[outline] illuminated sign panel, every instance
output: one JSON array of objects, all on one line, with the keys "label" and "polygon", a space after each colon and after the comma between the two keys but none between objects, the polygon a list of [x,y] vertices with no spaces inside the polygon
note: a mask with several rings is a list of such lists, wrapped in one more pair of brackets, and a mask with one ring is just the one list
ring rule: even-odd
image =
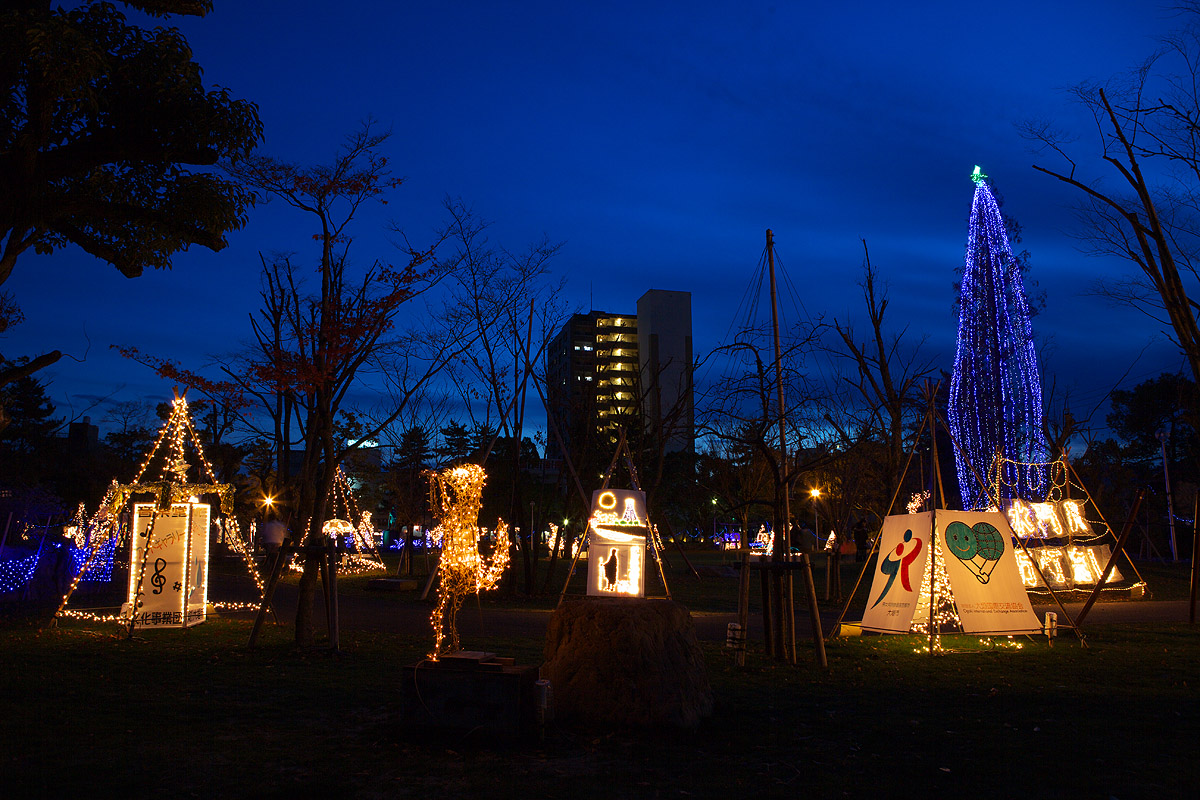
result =
[{"label": "illuminated sign panel", "polygon": [[595,596],[613,596],[644,597],[644,588],[646,541],[649,533],[644,492],[632,490],[608,490],[594,491],[592,500],[589,538],[587,594]]},{"label": "illuminated sign panel", "polygon": [[157,511],[153,503],[134,503],[134,531],[128,597],[137,628],[189,627],[205,621],[208,583],[210,505],[194,503],[173,503],[168,511]]}]

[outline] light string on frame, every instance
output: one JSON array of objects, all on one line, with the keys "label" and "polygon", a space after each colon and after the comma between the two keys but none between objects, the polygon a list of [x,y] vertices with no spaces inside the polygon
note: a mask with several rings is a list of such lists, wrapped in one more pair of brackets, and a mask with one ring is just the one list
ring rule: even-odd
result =
[{"label": "light string on frame", "polygon": [[1042,400],[1039,372],[1028,305],[1017,260],[1013,256],[999,207],[984,174],[977,167],[972,177],[976,185],[968,231],[968,243],[959,300],[959,324],[948,411],[951,433],[962,446],[954,452],[964,510],[986,509],[992,502],[971,475],[987,475],[997,454],[1003,456],[1001,482],[1010,497],[1041,501],[1050,486],[1042,464],[1049,462],[1041,430]]}]

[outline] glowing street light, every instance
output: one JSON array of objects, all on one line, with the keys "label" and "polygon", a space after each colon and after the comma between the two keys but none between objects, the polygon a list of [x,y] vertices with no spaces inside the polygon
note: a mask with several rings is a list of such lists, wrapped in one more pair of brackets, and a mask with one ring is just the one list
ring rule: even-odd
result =
[{"label": "glowing street light", "polygon": [[818,509],[817,502],[822,495],[821,489],[817,487],[810,489],[810,496],[813,500],[814,520],[814,528],[813,532],[815,542],[814,547],[820,544],[820,538],[818,516]]}]

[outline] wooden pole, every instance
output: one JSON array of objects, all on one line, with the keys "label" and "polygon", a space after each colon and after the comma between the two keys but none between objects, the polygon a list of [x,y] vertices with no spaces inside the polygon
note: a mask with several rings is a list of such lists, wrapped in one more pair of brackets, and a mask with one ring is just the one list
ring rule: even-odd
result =
[{"label": "wooden pole", "polygon": [[750,579],[750,572],[749,549],[743,549],[741,556],[738,595],[738,623],[742,632],[742,648],[735,653],[735,664],[740,667],[745,665],[745,645],[748,640],[748,623],[749,611],[748,607]]},{"label": "wooden pole", "polygon": [[[129,629],[126,637],[132,639],[137,615],[137,609],[139,605],[138,598],[143,594],[142,585],[145,569],[154,531],[155,524],[160,510],[156,505],[147,528],[146,540],[140,561],[136,583],[131,584],[132,588],[131,592]],[[131,534],[131,542],[136,542],[137,530]]]},{"label": "wooden pole", "polygon": [[[775,625],[778,632],[787,638],[777,650],[776,657],[795,664],[794,599],[790,574],[784,576],[785,565],[790,561],[790,492],[786,440],[786,410],[781,361],[781,341],[779,323],[777,282],[775,273],[773,232],[768,228],[765,235],[769,274],[774,350],[774,364],[777,388],[779,449],[779,476],[782,483],[782,519],[775,533],[773,559],[777,567],[778,589],[775,605]],[[817,633],[814,643],[818,662],[823,666],[827,666],[823,633]],[[801,567],[807,574],[805,581],[806,589],[811,585],[811,564],[805,557],[801,562]],[[812,586],[812,596],[810,600],[810,613],[816,609],[815,586]],[[820,619],[817,613],[812,620],[815,633],[820,631]],[[791,624],[784,626],[785,615]]]},{"label": "wooden pole", "polygon": [[1189,616],[1189,624],[1196,624],[1196,613],[1198,581],[1198,561],[1200,561],[1200,491],[1196,492],[1196,504],[1193,519],[1193,542],[1190,575]]},{"label": "wooden pole", "polygon": [[247,646],[250,650],[255,646],[261,627],[265,620],[267,611],[271,606],[271,600],[281,574],[285,558],[285,553],[294,552],[294,547],[289,545],[281,545],[274,555],[274,559],[259,609],[254,620]]},{"label": "wooden pole", "polygon": [[0,540],[0,552],[2,552],[3,548],[6,543],[14,512],[10,511],[7,518],[3,536]]},{"label": "wooden pole", "polygon": [[[840,626],[857,591],[869,567],[871,558],[876,552],[880,543],[881,531],[875,536],[870,550],[863,561],[863,566],[853,588],[845,599],[837,620],[828,635],[829,638],[840,633]],[[903,469],[884,517],[884,519],[891,514],[909,469],[926,426],[930,421],[927,415],[923,420],[920,428],[915,436]]]},{"label": "wooden pole", "polygon": [[764,650],[769,657],[776,654],[776,642],[772,622],[772,601],[771,590],[772,586],[771,565],[769,561],[760,564],[761,611],[762,611],[764,635]]},{"label": "wooden pole", "polygon": [[1146,493],[1146,488],[1142,487],[1136,495],[1132,509],[1115,546],[1103,571],[1090,595],[1074,621],[1077,628],[1082,625],[1083,621],[1098,597],[1103,585],[1114,567],[1118,552],[1123,546],[1133,527],[1134,520]]},{"label": "wooden pole", "polygon": [[420,597],[420,601],[425,601],[427,598],[432,588],[434,582],[441,567],[441,558],[439,557],[430,571]]},{"label": "wooden pole", "polygon": [[936,633],[936,609],[935,582],[937,565],[936,560],[937,530],[936,511],[944,507],[945,497],[941,476],[937,445],[936,427],[933,422],[937,388],[929,391],[930,382],[927,382],[929,427],[931,436],[931,471],[934,478],[935,497],[931,514],[931,525],[929,546],[930,584],[929,652],[932,658],[934,653]]},{"label": "wooden pole", "polygon": [[[1068,461],[1068,486],[1070,482],[1069,477],[1073,475],[1083,489],[1085,494],[1086,502],[1091,502],[1092,506],[1100,517],[1101,521],[1109,531],[1113,531],[1112,527],[1107,521],[1103,513],[1096,503],[1092,499],[1090,493],[1085,485]],[[1121,548],[1121,551],[1132,570],[1140,582],[1146,583],[1129,555],[1127,550]],[[1196,497],[1200,502],[1200,492]]]},{"label": "wooden pole", "polygon": [[331,648],[336,653],[340,651],[340,624],[337,581],[337,567],[335,545],[331,539],[327,547],[326,557],[328,564],[330,606],[331,610],[330,628]]},{"label": "wooden pole", "polygon": [[932,657],[935,650],[935,612],[936,604],[935,591],[936,555],[936,538],[937,534],[936,507],[931,512],[931,533],[929,547],[930,600],[929,621],[929,652]]}]

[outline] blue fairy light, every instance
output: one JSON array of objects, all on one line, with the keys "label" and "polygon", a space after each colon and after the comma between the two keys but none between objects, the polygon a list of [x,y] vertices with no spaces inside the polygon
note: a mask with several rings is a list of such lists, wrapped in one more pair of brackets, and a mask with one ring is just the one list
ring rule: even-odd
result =
[{"label": "blue fairy light", "polygon": [[[948,422],[958,446],[954,451],[964,510],[984,509],[993,504],[980,480],[999,485],[1002,497],[1038,501],[1045,500],[1047,449],[1042,431],[1042,401],[1039,372],[1028,305],[1019,267],[1013,256],[1000,210],[984,174],[976,167],[972,177],[976,185],[969,225],[969,235],[961,290],[957,347],[949,399]],[[993,482],[993,464],[999,454],[1003,458],[998,467],[1002,472]]]}]

